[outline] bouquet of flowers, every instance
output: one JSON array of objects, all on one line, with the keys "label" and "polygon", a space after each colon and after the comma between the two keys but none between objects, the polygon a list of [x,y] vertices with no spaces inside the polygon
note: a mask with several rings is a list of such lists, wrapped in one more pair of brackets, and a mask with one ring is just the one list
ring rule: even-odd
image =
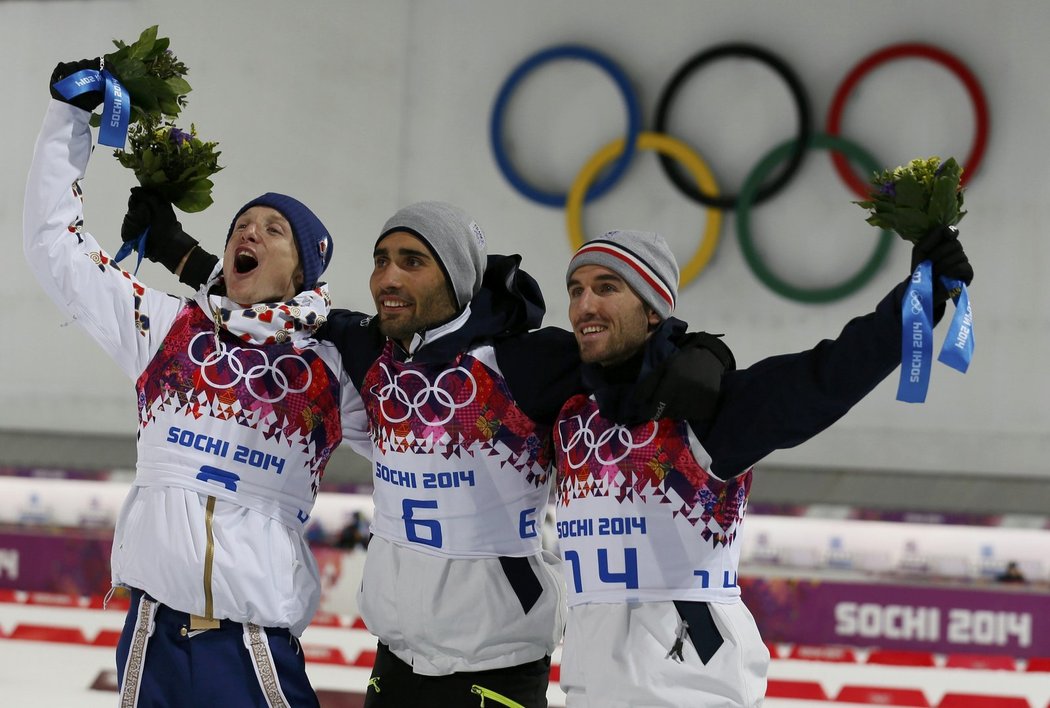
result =
[{"label": "bouquet of flowers", "polygon": [[872,181],[869,199],[855,203],[871,212],[866,221],[876,227],[891,229],[910,242],[916,243],[938,226],[956,225],[967,214],[962,208],[964,191],[961,187],[962,168],[953,157],[941,163],[940,158],[934,157],[912,160],[905,166],[889,169],[875,175]]},{"label": "bouquet of flowers", "polygon": [[[212,175],[219,171],[217,143],[199,140],[195,124],[191,124],[189,132],[179,129],[173,121],[187,104],[186,96],[192,89],[184,77],[189,71],[170,49],[170,39],[157,36],[158,27],[154,25],[144,30],[133,44],[114,39],[117,50],[102,57],[99,74],[106,84],[106,99],[102,113],[111,124],[118,108],[123,112],[122,118],[128,149],[124,151],[125,137],[104,144],[115,146],[114,156],[124,166],[132,170],[141,186],[158,194],[184,212],[199,212],[212,204]],[[139,252],[139,264],[145,251],[149,228],[136,239],[125,241],[113,260],[120,262],[135,249]],[[92,126],[99,126],[103,119],[96,115],[91,120]],[[111,103],[111,98],[115,93],[125,100]]]},{"label": "bouquet of flowers", "polygon": [[[132,100],[129,123],[135,124],[148,116],[158,121],[164,116],[175,118],[186,104],[186,95],[193,89],[185,79],[188,69],[169,49],[171,39],[157,36],[159,26],[155,25],[144,30],[136,41],[129,45],[120,40],[112,41],[118,50],[103,56],[103,69],[113,74],[126,89]],[[92,115],[91,126],[98,127],[101,119],[99,115]]]},{"label": "bouquet of flowers", "polygon": [[[877,227],[891,229],[915,245],[938,227],[955,226],[965,215],[961,182],[962,168],[952,157],[941,163],[938,157],[911,160],[907,165],[875,174],[869,199],[855,203],[871,212],[867,222]],[[916,266],[902,300],[902,361],[897,399],[908,402],[924,402],[927,391],[932,357],[933,299],[932,266],[928,259]],[[967,370],[973,352],[972,315],[965,283],[941,276],[941,282],[956,303],[956,310],[938,360],[963,373]]]},{"label": "bouquet of flowers", "polygon": [[[140,185],[159,194],[185,212],[201,211],[212,203],[210,176],[219,171],[217,143],[199,140],[195,124],[186,133],[172,122],[186,105],[191,86],[185,78],[189,68],[171,51],[169,37],[158,37],[158,26],[154,25],[145,29],[134,43],[128,44],[120,40],[113,40],[117,50],[103,57],[102,67],[119,81],[130,98],[130,112],[127,150],[115,150],[114,155],[123,166],[132,169]],[[99,116],[94,115],[91,124],[99,125]]]},{"label": "bouquet of flowers", "polygon": [[115,151],[115,156],[122,165],[132,169],[140,185],[159,194],[180,210],[190,213],[202,211],[213,203],[211,192],[213,185],[210,177],[223,168],[217,164],[220,152],[216,150],[218,143],[201,141],[197,135],[196,126],[191,124],[189,132],[185,132],[169,121],[159,121],[148,114],[129,130],[129,151]]}]

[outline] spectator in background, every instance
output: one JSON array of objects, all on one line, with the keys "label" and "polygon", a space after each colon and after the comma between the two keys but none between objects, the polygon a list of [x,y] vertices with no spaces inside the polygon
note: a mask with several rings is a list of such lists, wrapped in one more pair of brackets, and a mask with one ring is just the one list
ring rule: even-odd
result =
[{"label": "spectator in background", "polygon": [[996,577],[997,582],[1010,583],[1025,583],[1026,580],[1017,562],[1015,561],[1009,561],[1002,573]]},{"label": "spectator in background", "polygon": [[368,522],[363,516],[360,511],[354,511],[350,520],[343,527],[336,542],[336,546],[341,549],[352,550],[358,546],[366,550],[368,545]]},{"label": "spectator in background", "polygon": [[304,533],[304,537],[309,544],[314,545],[328,545],[328,540],[323,526],[320,520],[312,520],[306,527]]}]

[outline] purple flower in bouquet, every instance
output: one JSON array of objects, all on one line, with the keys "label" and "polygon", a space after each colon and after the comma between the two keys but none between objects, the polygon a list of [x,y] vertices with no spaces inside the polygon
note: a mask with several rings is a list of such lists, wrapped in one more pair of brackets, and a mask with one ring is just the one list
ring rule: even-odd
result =
[{"label": "purple flower in bouquet", "polygon": [[176,127],[172,127],[169,134],[170,139],[174,141],[178,147],[182,147],[187,141],[192,139],[192,134],[181,130]]}]

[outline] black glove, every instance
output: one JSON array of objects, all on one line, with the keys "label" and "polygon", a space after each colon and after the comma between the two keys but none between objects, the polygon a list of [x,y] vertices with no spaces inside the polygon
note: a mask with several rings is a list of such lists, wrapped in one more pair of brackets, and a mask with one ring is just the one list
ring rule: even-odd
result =
[{"label": "black glove", "polygon": [[[218,259],[213,255],[197,247],[199,242],[184,231],[169,201],[155,192],[142,187],[133,187],[129,196],[128,209],[121,226],[121,237],[124,242],[137,242],[146,228],[150,230],[146,240],[145,258],[160,263],[173,273],[183,264],[179,280],[195,288],[204,283]],[[188,253],[190,257],[182,264]]]},{"label": "black glove", "polygon": [[102,104],[104,97],[103,85],[99,83],[97,89],[82,93],[70,99],[63,97],[55,88],[55,84],[65,78],[72,75],[81,70],[90,69],[99,70],[101,65],[100,58],[94,58],[65,63],[58,63],[53,72],[49,84],[51,96],[57,100],[61,101],[90,112]]},{"label": "black glove", "polygon": [[953,226],[942,226],[931,231],[913,247],[911,265],[913,273],[919,263],[925,260],[930,260],[932,264],[933,294],[935,307],[946,302],[952,294],[944,286],[940,281],[941,276],[961,281],[968,286],[972,282],[974,275],[973,269],[958,238],[958,229]]},{"label": "black glove", "polygon": [[686,420],[695,427],[709,422],[716,410],[721,388],[722,375],[727,371],[735,369],[735,361],[732,353],[719,337],[706,333],[690,333],[683,337],[676,352],[637,383],[632,394],[632,409],[647,421],[665,417],[677,420]]}]

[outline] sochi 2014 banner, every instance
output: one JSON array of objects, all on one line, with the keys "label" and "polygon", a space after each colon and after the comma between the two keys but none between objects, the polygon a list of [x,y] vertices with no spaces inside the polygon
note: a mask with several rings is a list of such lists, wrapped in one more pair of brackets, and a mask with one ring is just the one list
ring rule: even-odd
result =
[{"label": "sochi 2014 banner", "polygon": [[740,583],[744,600],[753,614],[765,641],[820,645],[830,644],[951,653],[1009,654],[1018,657],[1050,655],[1050,598],[1047,594],[1011,587],[976,589],[871,583],[864,584],[775,578],[742,578]]},{"label": "sochi 2014 banner", "polygon": [[109,565],[112,536],[112,530],[74,530],[66,528],[54,533],[33,530],[23,531],[12,529],[0,533],[0,589],[8,589],[68,594],[82,596],[103,595],[110,589],[110,570]]}]

